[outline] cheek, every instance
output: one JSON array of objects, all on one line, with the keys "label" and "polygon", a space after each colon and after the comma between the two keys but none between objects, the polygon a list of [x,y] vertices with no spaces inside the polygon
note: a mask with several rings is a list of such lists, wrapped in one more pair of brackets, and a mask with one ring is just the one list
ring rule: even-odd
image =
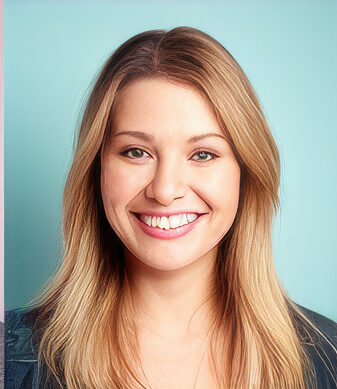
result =
[{"label": "cheek", "polygon": [[234,207],[236,212],[239,200],[240,192],[240,171],[239,167],[235,162],[228,170],[224,172],[220,186],[220,192],[223,195],[219,197],[223,199],[223,200],[226,205],[227,203],[229,207]]},{"label": "cheek", "polygon": [[101,171],[101,188],[103,203],[109,207],[122,206],[128,203],[133,198],[134,198],[141,189],[144,178],[142,175],[130,172],[130,169],[124,169],[120,164],[108,163],[110,164],[103,165]]},{"label": "cheek", "polygon": [[236,161],[227,162],[222,166],[218,165],[213,171],[208,171],[204,178],[199,175],[198,179],[199,183],[199,193],[213,210],[224,213],[225,218],[234,219],[238,205],[240,193],[240,168]]}]

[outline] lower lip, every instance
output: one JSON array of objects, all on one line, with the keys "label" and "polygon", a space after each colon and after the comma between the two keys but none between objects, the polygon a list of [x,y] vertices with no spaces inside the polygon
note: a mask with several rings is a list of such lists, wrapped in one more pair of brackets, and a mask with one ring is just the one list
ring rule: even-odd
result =
[{"label": "lower lip", "polygon": [[132,216],[135,221],[144,232],[149,235],[156,238],[167,239],[172,239],[177,238],[186,234],[193,229],[202,217],[203,215],[198,216],[194,221],[180,227],[173,229],[166,230],[155,227],[149,226],[141,221],[141,220],[137,218],[137,216],[132,213]]}]

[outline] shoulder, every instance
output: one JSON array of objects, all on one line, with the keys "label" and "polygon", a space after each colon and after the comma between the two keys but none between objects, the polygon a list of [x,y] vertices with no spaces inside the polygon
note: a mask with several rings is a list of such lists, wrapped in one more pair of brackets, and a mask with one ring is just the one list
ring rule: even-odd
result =
[{"label": "shoulder", "polygon": [[297,322],[296,327],[299,333],[306,352],[313,365],[314,371],[317,379],[318,389],[324,388],[331,389],[337,388],[337,323],[329,318],[307,308],[296,304],[300,311],[313,325],[309,325],[301,320]]},{"label": "shoulder", "polygon": [[25,389],[37,387],[36,378],[37,380],[37,347],[33,344],[32,339],[33,328],[28,319],[27,320],[29,310],[25,309],[16,309],[12,310],[6,311],[5,316],[5,389]]},{"label": "shoulder", "polygon": [[329,339],[333,346],[337,349],[337,323],[331,319],[326,317],[321,314],[311,310],[307,308],[297,304],[298,307],[303,314]]}]

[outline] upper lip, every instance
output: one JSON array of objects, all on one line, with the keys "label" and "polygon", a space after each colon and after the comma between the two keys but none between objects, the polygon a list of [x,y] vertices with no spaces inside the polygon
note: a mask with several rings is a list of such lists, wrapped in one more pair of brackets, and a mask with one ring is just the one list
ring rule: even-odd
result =
[{"label": "upper lip", "polygon": [[137,212],[131,211],[131,212],[137,215],[144,215],[160,217],[166,216],[167,217],[180,214],[196,214],[199,216],[200,216],[207,213],[208,212],[198,212],[191,210],[183,210],[179,211],[169,212],[147,211],[135,211]]}]

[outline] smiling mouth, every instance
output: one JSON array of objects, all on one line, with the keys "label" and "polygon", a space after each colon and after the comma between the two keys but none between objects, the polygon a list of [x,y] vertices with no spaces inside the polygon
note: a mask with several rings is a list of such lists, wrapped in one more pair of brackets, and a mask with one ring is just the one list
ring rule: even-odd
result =
[{"label": "smiling mouth", "polygon": [[132,212],[140,221],[150,227],[155,228],[159,230],[175,230],[179,228],[192,223],[199,218],[203,214],[199,213],[189,213],[179,214],[167,216],[155,216],[143,214]]}]

